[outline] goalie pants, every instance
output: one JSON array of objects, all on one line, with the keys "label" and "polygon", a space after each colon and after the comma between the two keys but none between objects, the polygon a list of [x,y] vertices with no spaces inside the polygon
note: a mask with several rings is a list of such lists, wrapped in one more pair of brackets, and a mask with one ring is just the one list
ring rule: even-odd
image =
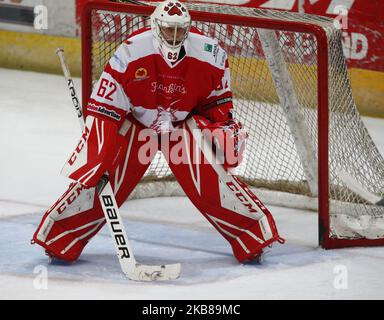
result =
[{"label": "goalie pants", "polygon": [[[212,149],[202,152],[201,133],[194,118],[190,118],[181,128],[172,134],[177,139],[170,139],[170,134],[165,134],[154,140],[143,139],[143,128],[140,124],[129,123],[122,143],[118,146],[120,151],[109,174],[112,187],[119,207],[123,204],[147,170],[159,147],[159,138],[170,143],[161,144],[163,153],[174,175],[188,197],[204,216],[231,245],[234,255],[240,263],[249,260],[260,254],[265,246],[280,240],[273,217],[246,185],[234,176],[227,173],[221,164],[212,164]],[[68,261],[76,261],[88,242],[102,227],[105,223],[104,215],[94,187],[87,188],[78,183],[71,183],[67,191],[45,214],[33,237],[32,242],[43,246],[49,255]],[[173,211],[177,208],[168,208]]]}]

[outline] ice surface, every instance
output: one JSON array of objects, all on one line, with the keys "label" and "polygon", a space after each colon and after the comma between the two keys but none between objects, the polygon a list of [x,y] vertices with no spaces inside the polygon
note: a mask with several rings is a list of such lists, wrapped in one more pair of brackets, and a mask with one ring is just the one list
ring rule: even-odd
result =
[{"label": "ice surface", "polygon": [[[233,257],[229,246],[190,203],[186,198],[165,198],[128,201],[121,209],[132,246],[138,261],[149,264],[182,262],[182,274],[179,280],[159,283],[138,283],[125,279],[121,271],[106,227],[89,243],[80,259],[75,264],[67,264],[55,261],[49,265],[42,249],[36,245],[32,246],[29,242],[45,210],[52,205],[68,186],[68,180],[59,175],[59,171],[78,139],[80,131],[67,91],[63,77],[51,75],[0,69],[0,145],[1,149],[0,184],[0,299],[7,299],[253,299],[384,299],[384,248],[357,248],[326,251],[317,247],[317,214],[309,211],[271,207],[281,234],[287,241],[285,245],[275,245],[267,255],[263,264],[239,265]],[[365,122],[380,150],[384,151],[383,120],[365,118]],[[47,289],[41,288],[41,267],[47,268],[48,276]],[[345,271],[347,288],[340,286],[340,269]],[[74,81],[80,89],[80,80]]]}]

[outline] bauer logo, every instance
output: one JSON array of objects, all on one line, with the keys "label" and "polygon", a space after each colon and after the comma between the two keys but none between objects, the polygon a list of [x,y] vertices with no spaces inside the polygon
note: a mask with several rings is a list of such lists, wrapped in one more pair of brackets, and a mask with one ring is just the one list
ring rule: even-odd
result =
[{"label": "bauer logo", "polygon": [[118,248],[119,256],[120,259],[126,258],[130,258],[130,254],[128,245],[128,241],[125,238],[126,236],[123,230],[123,226],[122,226],[117,213],[117,206],[114,202],[112,197],[109,195],[102,195],[102,205],[107,215],[107,219],[116,244]]}]

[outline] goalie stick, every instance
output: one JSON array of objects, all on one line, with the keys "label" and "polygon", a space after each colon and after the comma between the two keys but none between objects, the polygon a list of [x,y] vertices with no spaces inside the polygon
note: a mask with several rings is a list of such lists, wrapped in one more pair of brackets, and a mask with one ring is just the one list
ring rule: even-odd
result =
[{"label": "goalie stick", "polygon": [[[129,279],[137,281],[170,280],[176,279],[180,276],[181,268],[180,263],[164,265],[144,265],[137,262],[134,256],[128,240],[128,237],[121,219],[115,197],[107,174],[104,174],[97,185],[96,189],[111,235],[114,240],[116,250],[120,265],[123,272]],[[64,52],[63,48],[59,48],[55,51],[60,60],[63,71],[71,96],[73,104],[77,111],[79,121],[82,129],[84,129],[84,121],[79,101],[70,74],[69,69],[65,61]]]}]

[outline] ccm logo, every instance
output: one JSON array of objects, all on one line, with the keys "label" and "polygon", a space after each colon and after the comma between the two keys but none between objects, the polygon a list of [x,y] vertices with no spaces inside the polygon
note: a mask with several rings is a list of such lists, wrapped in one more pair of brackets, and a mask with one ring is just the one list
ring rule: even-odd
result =
[{"label": "ccm logo", "polygon": [[85,188],[81,185],[80,185],[68,195],[62,203],[56,210],[59,215],[64,212],[68,205],[71,205],[77,198],[80,195],[81,191]]},{"label": "ccm logo", "polygon": [[72,154],[68,162],[71,167],[77,159],[77,155],[80,153],[84,146],[89,136],[89,132],[90,132],[88,127],[85,127],[85,131],[82,135],[81,139],[78,144],[75,150]]},{"label": "ccm logo", "polygon": [[233,182],[228,182],[227,185],[232,191],[234,191],[236,196],[240,201],[248,210],[248,211],[253,213],[257,212],[257,211],[247,199],[239,190]]}]

